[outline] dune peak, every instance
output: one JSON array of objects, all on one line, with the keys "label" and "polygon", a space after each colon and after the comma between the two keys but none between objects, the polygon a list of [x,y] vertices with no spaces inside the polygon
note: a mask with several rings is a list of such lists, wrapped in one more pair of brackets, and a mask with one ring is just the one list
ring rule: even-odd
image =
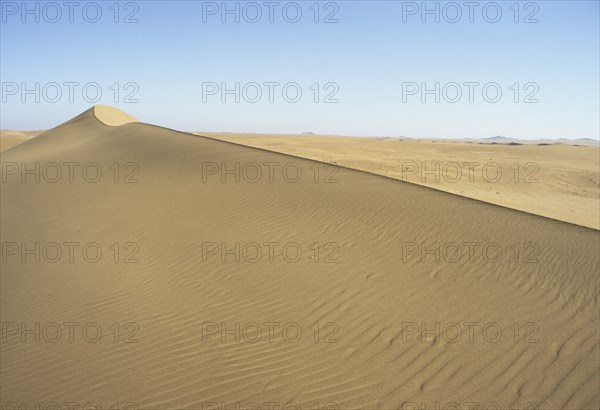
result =
[{"label": "dune peak", "polygon": [[106,125],[111,126],[118,126],[134,122],[139,122],[139,120],[128,114],[114,107],[105,105],[99,105],[101,104],[93,106],[93,113],[96,118],[101,122]]}]

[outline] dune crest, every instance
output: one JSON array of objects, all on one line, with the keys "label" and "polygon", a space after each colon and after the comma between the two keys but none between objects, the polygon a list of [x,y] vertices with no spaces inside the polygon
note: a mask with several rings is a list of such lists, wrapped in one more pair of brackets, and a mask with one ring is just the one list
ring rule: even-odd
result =
[{"label": "dune crest", "polygon": [[139,122],[139,120],[128,114],[114,107],[110,106],[102,105],[98,104],[93,107],[93,113],[96,118],[104,124],[110,126],[118,126],[130,123]]}]

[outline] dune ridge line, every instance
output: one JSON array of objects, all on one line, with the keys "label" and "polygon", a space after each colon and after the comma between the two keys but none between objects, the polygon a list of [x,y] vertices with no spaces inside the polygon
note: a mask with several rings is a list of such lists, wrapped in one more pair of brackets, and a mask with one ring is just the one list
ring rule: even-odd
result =
[{"label": "dune ridge line", "polygon": [[337,168],[350,170],[420,187],[438,192],[471,200],[495,206],[517,212],[535,216],[561,223],[569,224],[597,231],[598,229],[586,225],[516,208],[457,193],[443,190],[429,186],[395,178],[391,176],[365,170],[346,165],[329,162],[305,156],[282,152],[263,147],[248,145],[239,142],[220,139],[210,136],[182,131],[163,126],[143,122],[128,114],[114,107],[99,104],[93,107],[91,111],[96,119],[105,125],[112,126],[118,126],[133,123],[157,128],[195,137],[199,137],[222,143],[231,144],[254,150],[257,150],[292,158],[308,160],[327,165],[337,166]]}]

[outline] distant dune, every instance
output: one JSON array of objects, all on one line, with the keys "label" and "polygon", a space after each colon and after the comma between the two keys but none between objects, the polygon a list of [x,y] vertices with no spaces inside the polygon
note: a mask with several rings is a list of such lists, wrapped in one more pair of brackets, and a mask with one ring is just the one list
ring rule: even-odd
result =
[{"label": "distant dune", "polygon": [[500,136],[481,139],[466,139],[472,141],[477,141],[482,143],[524,145],[528,144],[539,145],[550,145],[559,144],[580,146],[599,147],[599,141],[588,138],[570,139],[547,139],[525,140]]},{"label": "distant dune", "polygon": [[[2,259],[0,282],[2,321],[0,380],[3,403],[91,402],[107,407],[132,403],[141,409],[204,409],[269,408],[269,403],[305,409],[378,409],[451,408],[452,403],[493,403],[498,408],[599,409],[599,231],[367,172],[145,124],[110,108],[96,108],[2,153],[1,208]],[[576,147],[490,146],[482,160],[496,159],[504,165],[542,149],[539,178],[549,191],[558,181],[545,181],[546,164],[552,164],[570,180],[590,178],[586,166],[587,151]],[[373,167],[369,152],[362,165],[353,162],[355,147],[334,143],[323,148],[318,137],[300,136],[321,160]],[[432,159],[464,159],[463,154],[482,152],[478,144],[464,144],[455,151],[436,151],[434,143],[427,147]],[[581,170],[564,169],[557,150],[567,156],[579,149]],[[381,141],[415,150],[407,158],[423,158],[416,142]],[[293,139],[281,148],[295,155],[309,151]],[[382,174],[397,151],[382,149]],[[592,204],[588,193],[580,195],[581,201]]]},{"label": "distant dune", "polygon": [[32,138],[45,132],[44,130],[36,131],[28,131],[6,130],[0,130],[0,152],[8,149],[18,145],[31,139]]}]

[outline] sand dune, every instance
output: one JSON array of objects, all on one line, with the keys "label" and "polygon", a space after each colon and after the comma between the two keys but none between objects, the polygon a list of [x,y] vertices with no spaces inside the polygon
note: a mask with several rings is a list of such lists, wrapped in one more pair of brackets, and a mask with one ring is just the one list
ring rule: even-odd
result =
[{"label": "sand dune", "polygon": [[141,409],[219,409],[252,408],[352,409],[451,408],[453,403],[497,404],[490,408],[599,409],[599,231],[502,207],[383,176],[144,124],[114,110],[94,108],[31,140],[2,153],[1,218],[2,258],[0,281],[2,324],[0,372],[2,403],[18,403],[96,403],[105,408],[133,403]]},{"label": "sand dune", "polygon": [[[93,108],[95,117],[104,124],[110,126],[117,126],[139,121],[130,115],[113,107],[104,105],[97,105]],[[33,138],[45,132],[44,130],[34,131],[1,130],[0,130],[0,152],[1,152],[28,141]]]},{"label": "sand dune", "polygon": [[4,151],[20,144],[27,141],[36,136],[41,134],[46,131],[28,131],[6,130],[0,130],[0,152]]},{"label": "sand dune", "polygon": [[[538,145],[479,144],[463,141],[387,139],[303,135],[298,136],[212,133],[204,135],[223,140],[337,164],[395,178],[495,204],[593,228],[600,229],[600,158],[597,147],[568,145],[561,143]],[[574,141],[583,144],[584,140]]]},{"label": "sand dune", "polygon": [[100,121],[106,125],[111,126],[117,126],[124,125],[130,123],[139,122],[139,120],[124,112],[113,107],[104,105],[97,105],[93,107],[95,117]]},{"label": "sand dune", "polygon": [[[600,158],[596,141],[583,139],[577,140],[551,140],[526,141],[497,137],[474,141],[460,140],[426,140],[324,136],[310,134],[300,135],[210,133],[195,133],[221,140],[344,166],[405,181],[539,215],[600,230]],[[0,131],[0,151],[10,148],[26,141],[41,132],[28,131],[25,137],[20,132]],[[97,105],[96,114],[102,117],[101,109],[111,110]],[[138,121],[124,113],[126,122]],[[118,121],[107,120],[106,124],[119,125]],[[116,110],[111,116],[119,116],[121,111]]]}]

